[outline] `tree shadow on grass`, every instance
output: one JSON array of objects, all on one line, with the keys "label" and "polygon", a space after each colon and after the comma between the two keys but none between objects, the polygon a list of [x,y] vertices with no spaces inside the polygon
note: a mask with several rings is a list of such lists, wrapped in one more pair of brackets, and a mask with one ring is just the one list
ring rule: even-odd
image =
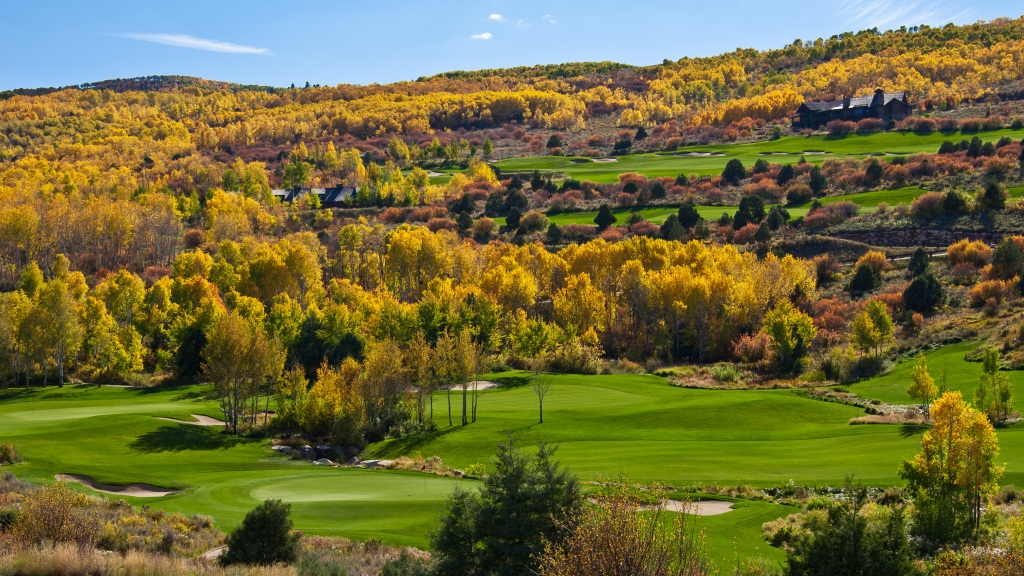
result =
[{"label": "tree shadow on grass", "polygon": [[922,424],[908,424],[910,423],[900,425],[900,437],[907,438],[922,434],[929,429],[929,426]]},{"label": "tree shadow on grass", "polygon": [[135,451],[148,453],[173,452],[188,450],[220,450],[263,441],[259,439],[227,434],[219,427],[208,427],[182,424],[162,426],[156,430],[142,435],[129,444],[129,448]]},{"label": "tree shadow on grass", "polygon": [[386,458],[396,458],[400,456],[413,454],[429,443],[439,439],[450,433],[455,432],[463,427],[459,425],[449,427],[445,427],[434,431],[401,437],[393,440],[387,444],[386,449],[378,453],[379,456]]},{"label": "tree shadow on grass", "polygon": [[524,387],[529,385],[532,377],[521,375],[514,375],[510,376],[501,376],[492,379],[501,385],[501,389],[511,389]]}]

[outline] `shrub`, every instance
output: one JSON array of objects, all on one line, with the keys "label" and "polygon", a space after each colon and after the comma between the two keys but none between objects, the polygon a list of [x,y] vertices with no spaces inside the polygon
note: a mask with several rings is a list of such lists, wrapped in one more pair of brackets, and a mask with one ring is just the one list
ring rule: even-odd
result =
[{"label": "shrub", "polygon": [[241,564],[269,565],[279,563],[293,563],[297,557],[300,534],[292,532],[292,522],[290,518],[291,505],[278,500],[267,500],[246,514],[241,524],[228,538],[226,542],[228,548],[220,558],[222,565]]},{"label": "shrub", "polygon": [[858,265],[853,278],[847,288],[848,291],[853,294],[861,294],[872,291],[880,285],[880,280],[877,274],[872,267],[865,264]]},{"label": "shrub", "polygon": [[473,223],[472,230],[473,238],[477,241],[483,243],[488,242],[491,238],[495,228],[495,224],[494,220],[485,216],[477,220]]},{"label": "shrub", "polygon": [[834,120],[827,123],[826,128],[829,134],[836,136],[844,136],[857,131],[858,126],[855,122],[851,122],[839,120]]},{"label": "shrub", "polygon": [[947,249],[947,265],[951,268],[955,267],[960,264],[968,264],[976,268],[979,268],[989,263],[992,258],[992,249],[982,241],[973,241],[964,239],[950,245]]},{"label": "shrub", "polygon": [[740,336],[733,344],[733,352],[735,356],[743,362],[754,364],[764,361],[768,358],[770,341],[768,335],[762,332],[750,335],[750,334]]},{"label": "shrub", "polygon": [[13,464],[21,461],[21,458],[14,445],[9,443],[7,444],[0,444],[0,465]]},{"label": "shrub", "polygon": [[876,118],[867,118],[869,119],[864,119],[858,122],[856,131],[859,133],[868,133],[881,132],[886,129],[886,123],[884,120]]},{"label": "shrub", "polygon": [[630,226],[629,230],[632,235],[639,236],[656,237],[659,235],[660,229],[658,225],[646,220],[643,220]]},{"label": "shrub", "polygon": [[794,184],[787,189],[786,198],[789,205],[800,205],[811,201],[813,197],[814,193],[810,186],[803,184]]},{"label": "shrub", "polygon": [[843,201],[822,206],[812,211],[804,218],[803,223],[805,227],[813,229],[817,228],[821,228],[840,223],[858,214],[860,207],[853,203],[847,201]]},{"label": "shrub", "polygon": [[916,217],[926,219],[930,219],[939,217],[943,215],[943,207],[945,199],[945,195],[937,192],[930,192],[922,195],[913,201],[911,208],[911,213]]},{"label": "shrub", "polygon": [[885,254],[879,251],[870,250],[858,259],[855,265],[855,269],[861,266],[869,266],[876,275],[892,267],[890,263],[889,263]]},{"label": "shrub", "polygon": [[544,214],[537,210],[532,210],[523,215],[520,221],[520,228],[528,233],[538,232],[547,228],[548,224],[548,219]]},{"label": "shrub", "polygon": [[98,531],[98,523],[88,512],[89,498],[72,490],[62,483],[57,483],[46,487],[39,491],[26,496],[13,527],[13,532],[15,539],[25,545],[36,545],[46,543],[63,543],[92,544]]},{"label": "shrub", "polygon": [[823,285],[830,283],[835,280],[841,267],[839,262],[827,254],[813,257],[813,262],[815,269],[816,277],[818,284]]},{"label": "shrub", "polygon": [[458,229],[458,225],[456,221],[450,218],[432,218],[427,223],[427,228],[433,232],[436,232],[440,230],[445,230],[454,231]]},{"label": "shrub", "polygon": [[1006,297],[1014,288],[1012,281],[990,280],[980,282],[969,290],[968,295],[968,300],[971,307],[979,308],[985,305],[987,301],[992,300],[997,304],[1001,304]]},{"label": "shrub", "polygon": [[561,227],[562,239],[568,242],[585,242],[594,239],[597,235],[597,228],[593,226],[584,224],[567,224]]}]

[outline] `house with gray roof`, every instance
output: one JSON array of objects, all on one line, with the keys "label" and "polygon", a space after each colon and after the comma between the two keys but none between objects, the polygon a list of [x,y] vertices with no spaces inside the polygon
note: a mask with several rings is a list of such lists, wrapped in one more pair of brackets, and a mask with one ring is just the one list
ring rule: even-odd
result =
[{"label": "house with gray roof", "polygon": [[868,118],[876,118],[885,121],[899,121],[911,115],[912,111],[905,92],[887,93],[878,88],[872,96],[850,97],[833,101],[816,101],[806,102],[798,108],[794,122],[794,127],[803,128],[817,128],[833,120],[856,121]]}]

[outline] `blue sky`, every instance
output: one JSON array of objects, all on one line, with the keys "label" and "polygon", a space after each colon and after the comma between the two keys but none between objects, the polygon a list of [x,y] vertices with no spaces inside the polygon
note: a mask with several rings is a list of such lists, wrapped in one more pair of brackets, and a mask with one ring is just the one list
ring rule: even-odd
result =
[{"label": "blue sky", "polygon": [[1024,14],[1020,0],[674,0],[547,0],[336,1],[178,0],[174,2],[7,0],[0,21],[0,89],[67,85],[113,78],[158,74],[180,74],[243,83],[271,85],[392,82],[447,71],[578,61],[608,60],[644,65],[683,57],[713,55],[740,47],[777,48],[798,38],[805,40],[873,27],[897,29],[900,25],[962,23]]}]

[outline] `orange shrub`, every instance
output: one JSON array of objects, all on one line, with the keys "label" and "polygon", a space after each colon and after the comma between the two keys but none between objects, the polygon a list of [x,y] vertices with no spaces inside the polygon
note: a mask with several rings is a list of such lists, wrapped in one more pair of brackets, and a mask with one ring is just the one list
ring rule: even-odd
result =
[{"label": "orange shrub", "polygon": [[991,261],[992,254],[992,250],[988,245],[981,241],[972,241],[967,239],[963,239],[949,246],[947,250],[947,264],[951,269],[960,264],[969,264],[976,268],[980,268],[987,264]]},{"label": "orange shrub", "polygon": [[854,267],[854,269],[858,268],[863,265],[866,265],[872,269],[876,274],[880,274],[882,272],[891,268],[891,264],[888,262],[887,257],[883,252],[872,250],[870,250],[858,259]]},{"label": "orange shrub", "polygon": [[970,289],[968,293],[968,298],[970,306],[977,308],[985,305],[987,301],[992,300],[996,303],[1002,303],[1005,298],[1013,292],[1013,281],[988,280],[980,282]]}]

